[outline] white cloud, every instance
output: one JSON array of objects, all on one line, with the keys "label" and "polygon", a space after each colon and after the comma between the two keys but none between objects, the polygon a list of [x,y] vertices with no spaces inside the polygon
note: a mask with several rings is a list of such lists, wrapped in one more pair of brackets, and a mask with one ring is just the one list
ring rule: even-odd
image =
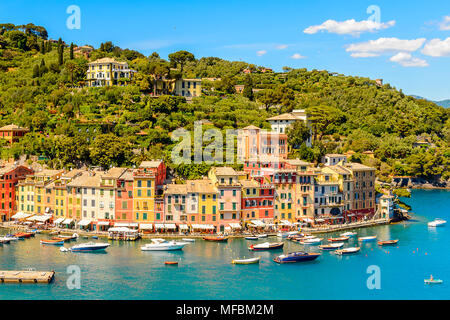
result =
[{"label": "white cloud", "polygon": [[262,56],[266,54],[268,52],[265,50],[259,50],[261,51],[257,51],[257,55],[260,56]]},{"label": "white cloud", "polygon": [[298,53],[296,53],[290,57],[293,59],[302,59],[307,58]]},{"label": "white cloud", "polygon": [[395,62],[403,66],[404,67],[427,67],[429,64],[425,60],[413,57],[410,53],[400,52],[389,59],[391,60],[389,61]]},{"label": "white cloud", "polygon": [[450,37],[444,40],[436,39],[434,39],[429,41],[421,52],[425,55],[431,56],[434,57],[441,57],[450,56]]},{"label": "white cloud", "polygon": [[358,36],[362,33],[369,32],[374,32],[378,30],[385,29],[395,26],[396,21],[390,21],[386,23],[381,23],[370,20],[357,21],[353,19],[340,22],[333,20],[326,20],[323,24],[319,25],[311,26],[305,29],[303,33],[311,34],[315,34],[321,31],[329,31],[327,32],[341,35],[346,34],[350,34],[354,36]]},{"label": "white cloud", "polygon": [[288,46],[289,45],[282,44],[281,45],[277,45],[276,48],[278,50],[283,50],[287,48]]},{"label": "white cloud", "polygon": [[371,40],[367,42],[358,43],[349,45],[346,50],[347,52],[351,52],[353,57],[362,57],[377,56],[382,53],[391,52],[413,52],[419,49],[425,43],[426,39],[422,38],[411,40],[403,40],[396,38],[380,38],[376,40]]},{"label": "white cloud", "polygon": [[380,54],[364,52],[356,52],[351,54],[351,57],[358,58],[363,58],[376,57],[380,56]]},{"label": "white cloud", "polygon": [[441,22],[439,26],[440,26],[440,30],[445,31],[449,31],[450,29],[450,16],[445,16],[444,19],[445,20]]}]

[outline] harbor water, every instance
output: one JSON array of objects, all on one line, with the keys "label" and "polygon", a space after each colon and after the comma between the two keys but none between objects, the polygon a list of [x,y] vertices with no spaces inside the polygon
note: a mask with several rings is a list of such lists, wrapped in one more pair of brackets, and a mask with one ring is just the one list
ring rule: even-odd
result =
[{"label": "harbor water", "polygon": [[[429,229],[426,223],[437,218],[442,218],[450,222],[450,192],[438,190],[428,191],[414,190],[411,199],[403,199],[411,206],[414,213],[412,221],[395,225],[356,230],[359,237],[377,235],[379,240],[400,239],[397,246],[380,248],[376,242],[363,244],[361,254],[340,257],[326,251],[314,262],[280,265],[271,260],[283,252],[303,251],[319,252],[318,247],[302,245],[285,240],[284,251],[262,252],[252,252],[247,249],[249,244],[270,241],[278,241],[276,237],[253,242],[241,239],[231,239],[226,243],[216,243],[199,240],[186,245],[182,252],[144,252],[139,249],[146,241],[129,242],[112,242],[106,253],[62,253],[57,246],[44,246],[39,243],[39,239],[48,239],[49,235],[38,235],[34,238],[0,246],[0,270],[22,270],[30,267],[40,271],[56,270],[56,280],[50,284],[0,284],[0,299],[309,299],[448,299],[450,295],[450,225],[441,228]],[[367,282],[372,273],[366,272],[370,266],[379,267],[381,289],[371,289]],[[261,256],[260,265],[231,265],[231,259],[249,257]],[[80,289],[71,289],[72,278],[67,266],[78,266],[80,271]],[[445,281],[442,285],[425,285],[423,280],[431,276]],[[179,261],[179,266],[165,266],[164,261]],[[356,240],[350,240],[346,247],[359,245]],[[89,241],[85,239],[79,239],[70,245]],[[327,238],[337,234],[319,236]]]}]

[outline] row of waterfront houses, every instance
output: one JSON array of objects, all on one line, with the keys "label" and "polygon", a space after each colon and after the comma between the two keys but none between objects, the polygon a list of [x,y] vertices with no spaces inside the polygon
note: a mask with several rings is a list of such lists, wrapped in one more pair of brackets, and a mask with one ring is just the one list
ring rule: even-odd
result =
[{"label": "row of waterfront houses", "polygon": [[186,181],[182,184],[174,184],[167,180],[166,167],[162,161],[145,161],[137,168],[112,168],[107,171],[91,170],[43,170],[36,172],[26,166],[6,165],[0,169],[0,212],[3,222],[18,214],[27,216],[32,215],[45,217],[41,221],[47,220],[70,227],[80,227],[92,230],[106,230],[111,226],[124,226],[150,230],[165,229],[198,229],[220,231],[240,228],[244,223],[263,224],[323,223],[336,224],[370,218],[376,213],[375,169],[359,164],[342,161],[335,165],[316,167],[301,160],[283,160],[275,162],[246,160],[243,171],[237,171],[230,167],[213,167],[204,179]]}]

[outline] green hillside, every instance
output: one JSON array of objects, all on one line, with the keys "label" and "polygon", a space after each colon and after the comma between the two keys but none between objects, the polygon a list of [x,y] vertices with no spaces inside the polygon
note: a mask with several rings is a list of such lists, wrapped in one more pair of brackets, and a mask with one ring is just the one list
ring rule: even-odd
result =
[{"label": "green hillside", "polygon": [[[139,73],[129,86],[102,88],[83,88],[87,62],[86,58],[73,56],[69,45],[47,42],[47,33],[44,28],[32,25],[18,26],[3,23],[0,27],[0,125],[15,124],[28,127],[33,131],[11,148],[2,148],[2,158],[18,157],[22,154],[46,156],[48,165],[55,167],[73,167],[85,164],[98,166],[123,165],[131,166],[145,159],[164,157],[179,176],[194,178],[206,173],[209,167],[205,165],[175,166],[170,163],[169,153],[173,145],[169,134],[180,126],[192,131],[194,121],[206,119],[219,129],[241,128],[251,124],[264,128],[270,128],[265,118],[297,109],[307,109],[315,130],[313,149],[301,144],[304,138],[304,128],[298,127],[289,133],[289,138],[297,147],[291,156],[317,162],[324,153],[354,150],[353,160],[377,167],[379,176],[385,180],[390,175],[405,175],[449,178],[450,111],[431,102],[406,95],[387,84],[379,88],[372,79],[340,75],[326,71],[284,68],[282,73],[265,72],[261,67],[242,62],[232,62],[213,57],[197,58],[185,51],[171,54],[168,61],[160,58],[156,52],[147,57],[133,50],[116,47],[110,42],[104,43],[92,53],[91,58],[112,57],[126,62]],[[221,78],[221,81],[203,81],[204,95],[187,104],[184,98],[171,96],[151,97],[156,78]],[[233,86],[238,84],[246,84],[246,89],[242,95],[236,93]],[[428,141],[428,147],[415,147],[416,141]],[[363,151],[374,151],[376,160],[364,155]],[[247,68],[253,71],[249,76],[242,72]]]}]

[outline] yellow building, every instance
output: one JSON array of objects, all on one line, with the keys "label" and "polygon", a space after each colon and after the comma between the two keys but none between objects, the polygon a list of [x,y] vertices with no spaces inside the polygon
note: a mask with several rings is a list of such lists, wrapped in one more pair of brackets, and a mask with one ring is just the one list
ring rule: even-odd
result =
[{"label": "yellow building", "polygon": [[23,180],[19,182],[16,188],[16,195],[17,211],[26,213],[30,214],[34,214],[34,205],[35,207],[34,198],[35,194],[34,177],[33,175],[29,175]]},{"label": "yellow building", "polygon": [[134,221],[139,222],[144,222],[155,221],[155,198],[157,185],[161,185],[165,177],[165,167],[162,161],[144,161],[133,173],[133,213]]},{"label": "yellow building", "polygon": [[87,77],[88,87],[98,87],[118,85],[123,85],[132,80],[133,76],[136,71],[129,69],[127,62],[121,62],[117,61],[113,58],[103,58],[94,61],[88,64]]},{"label": "yellow building", "polygon": [[201,96],[202,90],[201,84],[202,80],[200,79],[180,79],[182,80],[177,80],[175,83],[174,94],[180,96],[182,96],[188,98],[196,97]]},{"label": "yellow building", "polygon": [[189,224],[210,224],[216,226],[219,219],[218,201],[219,191],[213,184],[211,180],[207,179],[201,180],[189,180],[186,182],[187,190],[187,212]]}]

